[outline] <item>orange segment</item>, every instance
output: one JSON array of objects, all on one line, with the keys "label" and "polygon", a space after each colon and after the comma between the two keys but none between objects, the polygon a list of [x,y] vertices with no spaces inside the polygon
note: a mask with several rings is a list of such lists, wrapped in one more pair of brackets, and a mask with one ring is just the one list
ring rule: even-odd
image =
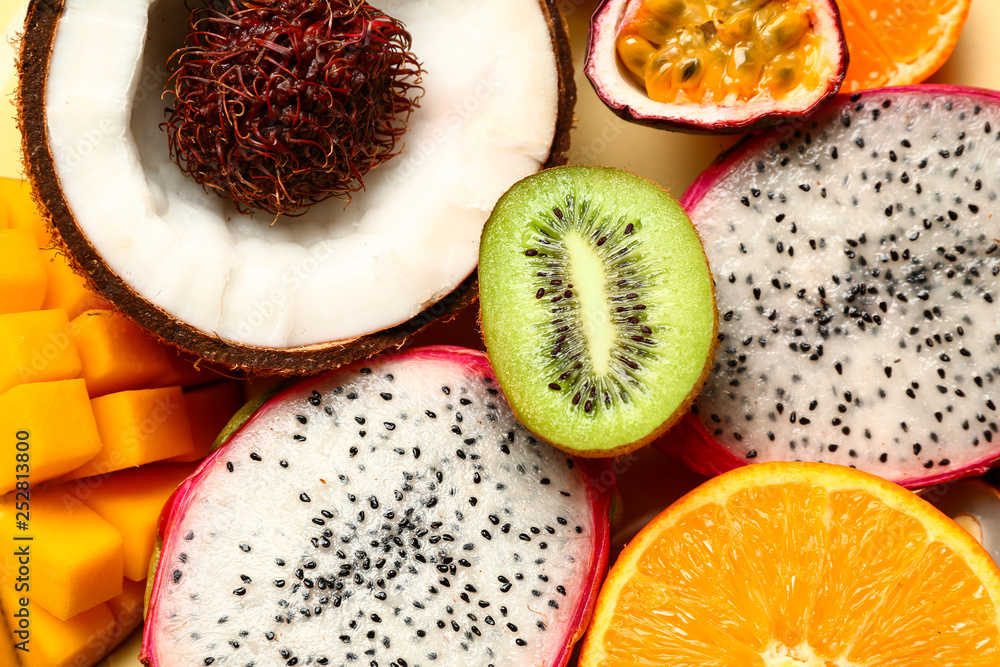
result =
[{"label": "orange segment", "polygon": [[862,667],[891,666],[983,667],[1000,664],[1000,569],[968,534],[913,493],[857,470],[821,464],[769,463],[737,469],[706,483],[654,519],[624,550],[602,589],[580,659],[580,667],[654,665],[732,665],[760,667]]},{"label": "orange segment", "polygon": [[927,78],[943,64],[953,51],[969,11],[972,0],[838,0],[850,57],[847,77],[841,91],[849,92],[866,88],[917,83]]}]

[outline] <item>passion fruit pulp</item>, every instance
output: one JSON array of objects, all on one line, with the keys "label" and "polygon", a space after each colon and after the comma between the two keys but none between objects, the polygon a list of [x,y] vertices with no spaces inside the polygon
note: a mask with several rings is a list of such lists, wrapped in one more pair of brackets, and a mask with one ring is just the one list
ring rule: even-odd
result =
[{"label": "passion fruit pulp", "polygon": [[839,89],[847,67],[847,53],[837,8],[833,0],[605,0],[594,15],[585,71],[602,100],[624,118],[648,124],[696,132],[748,131],[784,118],[805,116]]}]

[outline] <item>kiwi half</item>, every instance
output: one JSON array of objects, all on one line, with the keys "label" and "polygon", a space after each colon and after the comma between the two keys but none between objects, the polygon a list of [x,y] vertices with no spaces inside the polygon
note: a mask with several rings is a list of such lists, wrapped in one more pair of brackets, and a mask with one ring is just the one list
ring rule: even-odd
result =
[{"label": "kiwi half", "polygon": [[642,446],[667,429],[686,409],[706,376],[715,339],[716,317],[712,279],[699,237],[681,206],[660,186],[618,169],[571,165],[543,171],[516,183],[499,201],[485,227],[480,248],[480,281],[483,335],[497,377],[517,415],[530,429],[559,447],[584,456],[613,456]]}]

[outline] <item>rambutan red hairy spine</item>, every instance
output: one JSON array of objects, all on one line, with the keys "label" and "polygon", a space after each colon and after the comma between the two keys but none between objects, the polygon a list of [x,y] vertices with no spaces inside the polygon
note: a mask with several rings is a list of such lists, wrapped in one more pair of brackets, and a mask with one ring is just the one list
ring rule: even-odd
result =
[{"label": "rambutan red hairy spine", "polygon": [[421,65],[410,51],[411,38],[402,23],[360,0],[207,0],[207,5],[192,10],[187,44],[171,56],[175,102],[163,127],[168,136],[171,155],[180,168],[207,189],[232,198],[241,212],[265,211],[278,215],[299,215],[310,205],[332,197],[346,200],[364,188],[363,176],[371,169],[397,154],[394,149],[420,96]]}]

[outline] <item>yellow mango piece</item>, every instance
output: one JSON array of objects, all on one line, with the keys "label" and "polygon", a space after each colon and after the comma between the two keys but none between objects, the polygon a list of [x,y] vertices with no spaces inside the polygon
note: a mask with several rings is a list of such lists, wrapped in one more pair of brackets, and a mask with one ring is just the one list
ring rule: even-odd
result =
[{"label": "yellow mango piece", "polygon": [[207,456],[215,440],[226,425],[243,404],[241,386],[236,381],[225,381],[186,391],[184,395],[194,446],[193,452],[168,460],[180,462],[197,461]]},{"label": "yellow mango piece", "polygon": [[161,388],[119,392],[96,398],[91,401],[102,445],[101,451],[92,459],[67,475],[64,479],[76,479],[98,475],[190,453],[194,450],[183,394],[180,387]]},{"label": "yellow mango piece", "polygon": [[0,603],[3,607],[3,615],[11,629],[19,662],[4,662],[3,648],[0,648],[0,665],[7,667],[19,665],[23,667],[76,667],[95,664],[110,650],[115,628],[114,617],[106,604],[99,604],[67,620],[60,620],[41,607],[35,601],[5,586],[0,592]]},{"label": "yellow mango piece", "polygon": [[158,341],[150,334],[121,315],[109,310],[88,310],[75,318],[70,328],[82,361],[82,376],[86,381],[91,396],[96,398],[110,393],[152,387],[187,386],[217,379],[218,375],[210,371],[198,371],[188,362],[178,356],[174,348]]},{"label": "yellow mango piece", "polygon": [[42,305],[46,291],[47,278],[42,254],[30,232],[18,229],[0,230],[0,314],[38,310]]},{"label": "yellow mango piece", "polygon": [[167,500],[179,484],[197,469],[196,463],[165,463],[118,471],[106,476],[85,479],[66,485],[72,493],[117,530],[123,536],[124,576],[133,581],[140,581],[146,578],[155,542],[156,529],[160,513]]},{"label": "yellow mango piece", "polygon": [[51,310],[5,314],[0,315],[0,394],[21,383],[53,381],[76,378],[81,372],[81,363],[76,346],[69,333],[69,320],[64,310]]},{"label": "yellow mango piece", "polygon": [[19,480],[33,485],[58,477],[77,468],[100,452],[101,444],[90,400],[83,379],[59,381],[19,385],[0,395],[0,431],[13,441],[7,447],[7,454],[0,458],[0,495],[13,490]]},{"label": "yellow mango piece", "polygon": [[[0,665],[7,667],[17,667],[19,664],[15,651],[13,639],[5,623],[0,623]],[[4,606],[0,600],[0,609],[3,609]],[[4,614],[0,614],[0,618],[6,618]]]},{"label": "yellow mango piece", "polygon": [[86,280],[72,269],[65,255],[61,252],[54,249],[42,250],[43,262],[47,278],[47,286],[45,296],[41,306],[42,309],[52,309],[57,308],[65,310],[70,319],[75,318],[84,311],[110,307],[107,302],[88,288]]},{"label": "yellow mango piece", "polygon": [[201,366],[199,361],[190,354],[184,353],[169,344],[162,343],[167,351],[170,366],[170,370],[157,381],[157,386],[164,386],[177,385],[187,388],[201,386],[226,378],[214,370]]},{"label": "yellow mango piece", "polygon": [[71,332],[81,357],[82,376],[86,381],[90,395],[95,398],[106,394],[149,387],[158,378],[168,373],[170,366],[166,348],[157,342],[147,333],[121,315],[109,310],[90,310],[81,314],[72,321]]},{"label": "yellow mango piece", "polygon": [[49,231],[31,195],[31,188],[27,181],[18,179],[0,178],[0,202],[7,213],[8,227],[15,229],[21,229],[27,231],[35,238],[38,248],[48,247],[51,243]]},{"label": "yellow mango piece", "polygon": [[25,596],[60,620],[67,620],[122,593],[123,565],[122,538],[118,531],[65,489],[56,487],[43,492],[31,492],[26,509],[23,493],[11,494],[4,499],[0,508],[0,557],[3,567],[0,571],[0,587],[14,589],[20,584],[26,584]]},{"label": "yellow mango piece", "polygon": [[141,623],[143,619],[146,580],[134,581],[125,578],[122,593],[105,603],[109,609],[115,621],[115,627],[109,651],[111,650],[132,633]]}]

